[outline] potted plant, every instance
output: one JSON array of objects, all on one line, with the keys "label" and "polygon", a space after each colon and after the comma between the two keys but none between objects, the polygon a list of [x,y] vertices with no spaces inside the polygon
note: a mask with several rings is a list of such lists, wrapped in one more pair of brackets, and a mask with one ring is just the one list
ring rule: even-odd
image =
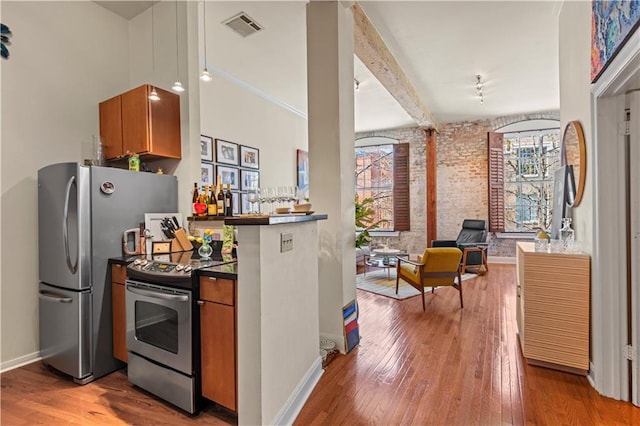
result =
[{"label": "potted plant", "polygon": [[371,239],[369,232],[372,229],[378,228],[381,223],[388,222],[384,219],[380,220],[375,220],[375,211],[373,208],[374,198],[368,197],[360,200],[358,195],[356,193],[355,200],[355,225],[357,234],[355,244],[356,248],[360,248],[363,246],[368,245]]}]

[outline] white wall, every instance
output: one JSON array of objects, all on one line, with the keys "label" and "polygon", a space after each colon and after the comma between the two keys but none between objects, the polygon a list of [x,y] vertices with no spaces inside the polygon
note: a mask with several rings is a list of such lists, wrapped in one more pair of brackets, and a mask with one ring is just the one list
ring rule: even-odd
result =
[{"label": "white wall", "polygon": [[215,77],[214,81],[200,84],[200,117],[202,134],[253,147],[259,149],[260,185],[264,187],[296,184],[296,148],[307,150],[307,120],[256,94],[250,90],[224,78]]},{"label": "white wall", "polygon": [[128,29],[126,21],[92,2],[32,2],[2,1],[3,22],[8,23],[13,33],[9,60],[2,60],[2,169],[2,296],[1,317],[2,341],[1,356],[2,368],[32,359],[38,355],[38,310],[37,287],[38,282],[37,187],[37,170],[47,164],[91,158],[92,136],[99,133],[98,103],[128,88]]},{"label": "white wall", "polygon": [[561,132],[569,122],[577,119],[582,125],[585,137],[587,158],[585,187],[582,200],[579,206],[572,209],[573,219],[572,223],[575,233],[575,237],[583,251],[593,254],[593,224],[594,156],[594,137],[592,133],[590,98],[591,8],[590,2],[564,2],[562,8],[560,16],[559,46],[560,88],[560,102]]},{"label": "white wall", "polygon": [[177,2],[177,26],[178,36],[176,40],[176,3],[172,1],[161,1],[148,9],[129,21],[129,86],[133,88],[148,82],[168,91],[178,78],[186,90],[180,94],[182,160],[163,160],[150,162],[150,169],[162,168],[178,178],[178,202],[179,210],[186,219],[191,213],[191,191],[194,180],[199,176],[199,117],[197,113],[199,100],[198,85],[198,2]]},{"label": "white wall", "polygon": [[[190,186],[199,172],[199,117],[190,118],[189,111],[198,109],[199,92],[189,93],[189,87],[198,87],[197,70],[197,4],[193,2],[178,2],[178,56],[176,56],[176,11],[174,2],[160,2],[154,6],[154,44],[152,40],[150,8],[129,22],[92,2],[3,2],[3,19],[10,23],[13,34],[10,60],[2,63],[2,102],[13,107],[3,109],[2,126],[2,264],[15,266],[2,269],[2,369],[28,361],[38,356],[37,251],[37,170],[44,165],[67,161],[79,161],[92,156],[93,136],[99,134],[98,102],[148,82],[168,90],[178,77],[187,90],[181,97],[182,161],[165,160],[152,164],[152,168],[161,167],[174,173],[179,180],[179,207],[185,218],[190,212]],[[153,65],[151,49],[155,47],[155,70]],[[177,75],[176,60],[181,64]]]},{"label": "white wall", "polygon": [[[305,11],[304,2],[267,2],[206,2],[207,67],[213,77],[213,81],[200,84],[200,126],[202,134],[259,149],[260,175],[260,186],[296,185],[296,149],[307,150],[306,87],[306,54]],[[221,22],[242,10],[264,26],[264,30],[243,38],[225,26]],[[200,67],[204,68],[204,45],[200,40],[199,51],[201,60]],[[200,5],[200,37],[204,34],[201,23],[203,10]],[[282,98],[272,97],[273,92],[282,94]]]}]

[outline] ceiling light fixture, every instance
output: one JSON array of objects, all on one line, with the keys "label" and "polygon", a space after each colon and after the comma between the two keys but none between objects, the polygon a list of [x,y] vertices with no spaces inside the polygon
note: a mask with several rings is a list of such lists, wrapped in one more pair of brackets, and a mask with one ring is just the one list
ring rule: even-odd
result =
[{"label": "ceiling light fixture", "polygon": [[476,90],[481,104],[484,104],[484,96],[483,92],[484,86],[482,82],[481,75],[479,74],[477,75],[476,76]]},{"label": "ceiling light fixture", "polygon": [[203,36],[204,44],[204,68],[200,76],[200,79],[205,82],[208,82],[212,80],[212,78],[207,68],[207,49],[206,45],[207,41],[206,32],[206,0],[203,0],[203,28],[204,38]]},{"label": "ceiling light fixture", "polygon": [[359,91],[359,87],[360,83],[358,79],[356,78],[354,78],[354,87],[356,91]]},{"label": "ceiling light fixture", "polygon": [[[152,76],[155,81],[155,45],[154,40],[155,42],[154,35],[154,9],[153,2],[151,2],[151,12],[152,26],[151,24],[152,30]],[[152,86],[148,98],[153,101],[157,101],[161,99],[160,98],[154,86]]]},{"label": "ceiling light fixture", "polygon": [[176,48],[176,74],[177,76],[176,81],[173,85],[171,89],[179,93],[184,92],[184,88],[179,80],[179,60],[178,37],[178,2],[179,1],[175,0],[175,18]]}]

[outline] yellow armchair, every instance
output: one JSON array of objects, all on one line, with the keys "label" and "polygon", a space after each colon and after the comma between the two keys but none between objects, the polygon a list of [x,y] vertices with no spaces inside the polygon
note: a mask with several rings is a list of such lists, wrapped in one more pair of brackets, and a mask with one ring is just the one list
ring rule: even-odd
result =
[{"label": "yellow armchair", "polygon": [[[433,292],[435,287],[444,286],[451,286],[455,288],[459,291],[461,308],[463,308],[462,287],[462,283],[460,271],[460,262],[462,255],[462,251],[457,248],[427,248],[418,262],[399,257],[397,262],[396,287],[396,295],[398,292],[399,284],[399,280],[402,279],[416,289],[421,293],[423,310],[426,310],[425,306],[424,291],[425,287],[431,287]],[[456,284],[455,280],[456,276],[458,280]]]}]

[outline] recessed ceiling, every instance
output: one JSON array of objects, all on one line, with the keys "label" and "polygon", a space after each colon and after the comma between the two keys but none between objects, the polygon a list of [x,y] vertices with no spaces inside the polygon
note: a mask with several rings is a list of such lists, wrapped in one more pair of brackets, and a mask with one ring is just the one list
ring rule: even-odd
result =
[{"label": "recessed ceiling", "polygon": [[[361,5],[413,84],[425,104],[439,122],[473,120],[514,114],[559,110],[559,78],[558,19],[560,1],[362,1]],[[484,103],[481,104],[475,87],[477,74],[481,74],[484,85]]]},{"label": "recessed ceiling", "polygon": [[154,4],[158,3],[160,1],[95,1],[95,3],[107,9],[128,20],[130,20],[150,7]]}]

